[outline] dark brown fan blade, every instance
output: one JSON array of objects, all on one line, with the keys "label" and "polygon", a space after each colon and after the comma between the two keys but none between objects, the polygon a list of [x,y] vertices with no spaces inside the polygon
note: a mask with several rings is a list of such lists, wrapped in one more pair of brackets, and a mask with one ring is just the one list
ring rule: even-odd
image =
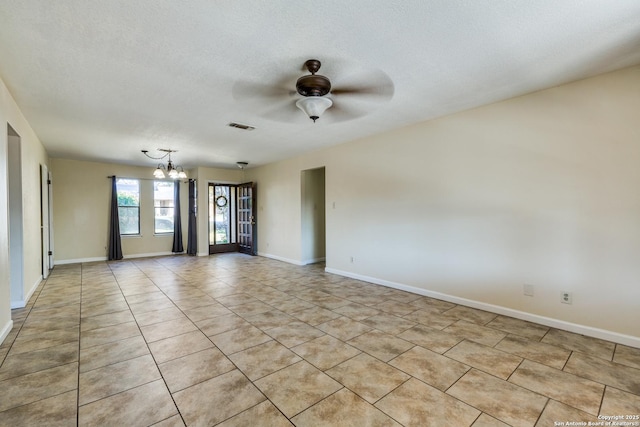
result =
[{"label": "dark brown fan blade", "polygon": [[261,115],[261,116],[271,120],[290,123],[300,123],[306,120],[311,121],[295,104],[296,100],[293,100],[288,102],[279,104],[279,105],[271,108]]},{"label": "dark brown fan blade", "polygon": [[394,85],[390,78],[382,71],[376,70],[365,74],[361,74],[357,76],[351,76],[336,83],[330,93],[338,96],[347,95],[364,95],[377,97],[381,100],[386,100],[391,99],[394,93]]},{"label": "dark brown fan blade", "polygon": [[338,102],[334,102],[331,108],[330,108],[317,120],[326,120],[332,122],[341,122],[356,119],[363,116],[367,114],[367,111],[363,109],[355,108],[353,106],[347,107],[342,103]]},{"label": "dark brown fan blade", "polygon": [[261,99],[287,99],[296,94],[295,87],[296,76],[291,77],[287,76],[272,82],[237,81],[232,88],[232,94],[235,99],[240,101]]}]

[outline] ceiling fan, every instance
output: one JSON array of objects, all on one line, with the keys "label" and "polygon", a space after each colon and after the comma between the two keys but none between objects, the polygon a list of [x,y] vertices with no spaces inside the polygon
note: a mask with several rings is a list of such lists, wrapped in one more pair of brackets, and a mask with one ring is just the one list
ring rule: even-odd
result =
[{"label": "ceiling fan", "polygon": [[296,83],[296,92],[304,97],[300,99],[296,102],[296,106],[306,113],[314,123],[325,110],[331,107],[333,103],[331,99],[324,96],[330,92],[331,88],[331,81],[326,77],[315,73],[320,69],[321,61],[314,59],[310,59],[305,62],[305,66],[311,74],[300,77]]},{"label": "ceiling fan", "polygon": [[[318,74],[322,63],[316,59],[310,59],[304,62],[304,67],[310,74],[299,77],[296,82],[294,92],[291,77],[287,76],[272,84],[238,82],[234,87],[234,94],[236,98],[262,99],[270,101],[282,101],[277,107],[266,112],[264,116],[270,119],[281,121],[291,121],[297,107],[301,110],[315,123],[325,111],[329,110],[333,121],[344,121],[362,116],[370,112],[378,103],[389,100],[393,96],[394,86],[390,78],[383,72],[379,70],[369,71],[355,75],[351,74],[341,79],[337,78],[338,84],[334,86],[328,77]],[[293,95],[299,99],[292,100]]]}]

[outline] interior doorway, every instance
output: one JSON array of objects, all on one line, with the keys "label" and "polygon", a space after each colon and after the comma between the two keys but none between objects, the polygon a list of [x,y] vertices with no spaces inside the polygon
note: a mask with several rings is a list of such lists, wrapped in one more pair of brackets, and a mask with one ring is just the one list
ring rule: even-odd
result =
[{"label": "interior doorway", "polygon": [[21,157],[21,138],[9,124],[7,130],[8,141],[7,150],[7,159],[9,222],[9,268],[11,308],[20,308],[26,305],[24,293],[24,258],[23,222],[22,184]]},{"label": "interior doorway", "polygon": [[302,260],[303,264],[309,264],[326,261],[326,218],[325,185],[325,167],[312,169],[301,171],[301,236]]},{"label": "interior doorway", "polygon": [[256,235],[255,201],[256,195],[254,183],[232,184],[210,183],[208,188],[209,242],[209,253],[240,252],[252,255],[257,254]]}]

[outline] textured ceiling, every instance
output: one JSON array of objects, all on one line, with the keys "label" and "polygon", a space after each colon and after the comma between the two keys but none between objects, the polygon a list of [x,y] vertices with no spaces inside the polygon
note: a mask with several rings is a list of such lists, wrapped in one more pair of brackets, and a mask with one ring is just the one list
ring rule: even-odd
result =
[{"label": "textured ceiling", "polygon": [[[140,153],[140,149],[172,148],[180,151],[173,158],[186,168],[197,166],[235,167],[235,161],[244,160],[255,166],[357,138],[640,63],[640,0],[439,0],[262,1],[162,0],[0,0],[0,75],[51,156],[144,165],[154,164]],[[281,102],[262,96],[251,97],[246,88],[285,85],[295,91],[295,80],[303,74],[302,65],[310,57],[322,60],[322,71],[334,84],[366,82],[367,78],[387,75],[394,84],[392,99],[374,102],[368,97],[334,96],[335,105],[367,113],[353,120],[339,121],[331,108],[314,124],[301,111],[291,107],[297,97],[285,94]],[[249,132],[227,127],[230,121],[256,126]]]}]

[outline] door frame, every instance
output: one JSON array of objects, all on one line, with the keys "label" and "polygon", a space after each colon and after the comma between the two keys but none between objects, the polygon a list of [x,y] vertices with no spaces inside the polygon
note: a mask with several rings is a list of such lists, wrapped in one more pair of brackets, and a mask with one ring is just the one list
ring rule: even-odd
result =
[{"label": "door frame", "polygon": [[326,168],[322,166],[315,168],[301,171],[301,246],[302,264],[307,265],[326,261]]},{"label": "door frame", "polygon": [[10,303],[12,309],[25,307],[24,272],[24,231],[22,165],[22,144],[20,135],[7,123],[7,176],[8,192],[7,196],[8,208],[7,217],[8,221],[9,259]]},{"label": "door frame", "polygon": [[[238,251],[238,246],[237,242],[215,244],[210,241],[212,221],[210,216],[212,212],[208,209],[211,205],[211,188],[213,188],[215,193],[215,187],[218,186],[222,187],[223,186],[231,188],[235,188],[237,184],[214,182],[209,182],[208,185],[207,197],[208,215],[207,222],[208,228],[207,239],[208,237],[209,254],[236,252]],[[233,224],[230,224],[230,229],[232,226],[234,230],[230,230],[232,235],[232,239],[236,238],[237,234],[237,221],[233,220]],[[213,215],[214,215],[213,225],[215,228],[215,206]],[[237,195],[234,191],[234,197]],[[234,202],[235,207],[236,202]]]}]

